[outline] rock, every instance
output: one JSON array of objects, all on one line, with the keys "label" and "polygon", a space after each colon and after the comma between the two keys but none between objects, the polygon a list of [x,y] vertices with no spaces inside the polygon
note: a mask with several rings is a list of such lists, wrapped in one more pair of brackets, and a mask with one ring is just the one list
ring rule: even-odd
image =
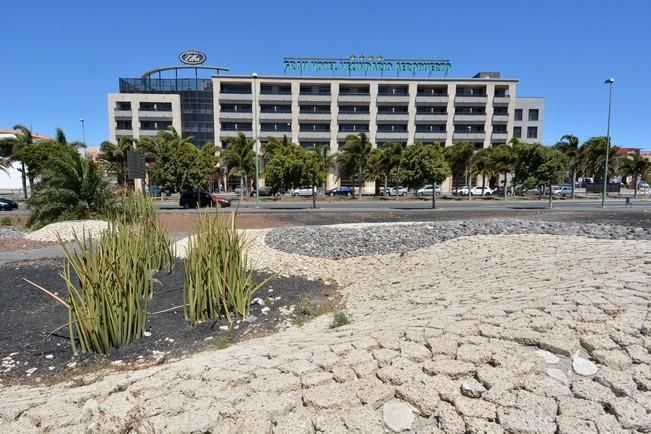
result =
[{"label": "rock", "polygon": [[466,431],[466,427],[463,419],[459,416],[450,403],[442,401],[438,405],[434,415],[438,421],[438,427],[444,432],[448,434],[464,434]]},{"label": "rock", "polygon": [[600,369],[598,373],[595,375],[594,380],[603,385],[610,388],[614,393],[621,396],[622,395],[632,396],[637,390],[637,386],[630,374],[623,372],[613,370],[607,367],[605,367]]},{"label": "rock", "polygon": [[300,413],[296,411],[287,415],[275,418],[275,424],[272,428],[272,434],[284,434],[307,433],[314,433],[314,425],[309,416],[305,413]]},{"label": "rock", "polygon": [[483,385],[473,378],[469,379],[463,381],[460,386],[460,390],[463,395],[472,398],[477,398],[481,397],[481,394],[486,391],[485,387]]},{"label": "rock", "polygon": [[651,429],[651,416],[649,416],[644,408],[628,397],[623,397],[619,398],[616,398],[609,403],[609,407],[612,409],[623,428],[647,432]]},{"label": "rock", "polygon": [[261,313],[264,313],[262,314],[267,315],[270,310],[270,308],[266,306],[261,309]]},{"label": "rock", "polygon": [[601,415],[605,414],[603,408],[600,404],[588,400],[569,397],[560,397],[558,401],[559,410],[559,414],[563,416],[567,416],[590,420],[594,420]]},{"label": "rock", "polygon": [[157,355],[154,361],[154,362],[156,365],[160,365],[164,363],[166,359],[166,358],[165,354],[161,354]]},{"label": "rock", "polygon": [[504,432],[501,426],[493,422],[488,421],[480,418],[466,417],[465,419],[466,425],[466,429],[468,434],[503,434]]},{"label": "rock", "polygon": [[563,384],[568,385],[570,384],[570,381],[568,377],[565,373],[565,372],[559,369],[553,368],[548,368],[544,371],[547,375]]},{"label": "rock", "polygon": [[244,321],[250,324],[256,322],[258,318],[256,316],[252,315],[251,315],[244,319]]},{"label": "rock", "polygon": [[511,433],[554,434],[557,427],[553,417],[551,420],[549,417],[531,414],[521,410],[508,408],[498,408],[498,418],[503,429],[507,432]]},{"label": "rock", "polygon": [[590,376],[596,374],[599,368],[592,362],[586,359],[575,354],[572,358],[572,367],[575,372],[580,375],[585,376]]},{"label": "rock", "polygon": [[463,396],[458,396],[454,401],[455,408],[457,409],[458,413],[465,417],[473,417],[494,420],[496,416],[496,408],[495,404],[479,399],[474,399]]},{"label": "rock", "polygon": [[400,401],[394,400],[384,404],[382,412],[383,412],[383,421],[388,428],[394,432],[400,432],[410,430],[415,418],[415,416],[410,405]]},{"label": "rock", "polygon": [[592,354],[595,359],[601,363],[613,369],[623,371],[631,367],[632,363],[631,359],[624,351],[618,350],[606,351],[608,350],[595,350]]},{"label": "rock", "polygon": [[[558,434],[599,434],[600,431],[597,429],[597,425],[592,421],[566,416],[559,416],[556,420],[558,427]],[[603,431],[606,432],[617,432],[615,431]]]},{"label": "rock", "polygon": [[546,363],[551,364],[555,364],[559,362],[560,360],[556,355],[548,351],[544,350],[538,350],[534,353],[538,356],[543,359]]},{"label": "rock", "polygon": [[572,384],[572,391],[576,397],[603,404],[610,402],[615,396],[611,389],[591,379],[583,378],[577,378]]},{"label": "rock", "polygon": [[597,350],[614,350],[619,348],[619,346],[607,336],[602,334],[583,336],[579,339],[581,344],[587,351],[591,352]]},{"label": "rock", "polygon": [[446,375],[453,379],[471,375],[478,369],[472,363],[455,360],[445,359],[430,362],[426,362],[423,367],[423,371],[431,375],[436,375],[441,374]]}]

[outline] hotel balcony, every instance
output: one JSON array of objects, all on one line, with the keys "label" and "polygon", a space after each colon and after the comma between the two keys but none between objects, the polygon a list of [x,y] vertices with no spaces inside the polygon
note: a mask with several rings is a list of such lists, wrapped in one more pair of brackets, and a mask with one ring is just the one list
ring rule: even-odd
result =
[{"label": "hotel balcony", "polygon": [[291,129],[287,131],[273,130],[264,130],[260,131],[260,137],[263,138],[269,137],[278,138],[283,138],[281,137],[286,136],[290,139],[292,134]]},{"label": "hotel balcony", "polygon": [[475,96],[456,96],[455,99],[455,103],[460,103],[481,104],[486,104],[487,102],[487,97],[484,95],[479,95]]},{"label": "hotel balcony", "polygon": [[486,120],[486,115],[484,114],[455,114],[454,119],[455,123],[459,122],[470,123],[475,123],[484,124]]},{"label": "hotel balcony", "polygon": [[317,120],[321,121],[325,120],[329,121],[330,120],[332,116],[330,113],[308,112],[305,112],[303,113],[299,113],[299,120]]},{"label": "hotel balcony", "polygon": [[219,115],[219,119],[222,120],[239,120],[252,121],[253,117],[253,116],[251,112],[220,112]]},{"label": "hotel balcony", "polygon": [[510,97],[506,96],[495,96],[493,99],[493,103],[496,105],[501,105],[499,106],[507,105],[510,103],[511,99]]},{"label": "hotel balcony", "polygon": [[218,133],[221,138],[236,137],[241,131],[248,138],[252,138],[253,136],[253,132],[251,131],[246,131],[226,130],[219,130],[219,133]]},{"label": "hotel balcony", "polygon": [[504,132],[496,132],[492,133],[492,141],[501,141],[506,142],[508,139],[508,133]]},{"label": "hotel balcony", "polygon": [[455,132],[453,135],[453,139],[456,140],[461,140],[466,141],[470,140],[474,141],[481,140],[483,141],[485,138],[485,133],[483,132]]},{"label": "hotel balcony", "polygon": [[116,129],[115,132],[116,136],[121,136],[132,137],[134,134],[132,129]]},{"label": "hotel balcony", "polygon": [[277,94],[271,93],[261,93],[259,96],[259,100],[261,103],[266,102],[292,102],[292,97],[291,93],[281,93]]},{"label": "hotel balcony", "polygon": [[377,93],[377,103],[409,103],[409,94],[383,94]]},{"label": "hotel balcony", "polygon": [[139,110],[138,114],[140,119],[172,119],[173,117],[173,112],[171,111],[155,111]]},{"label": "hotel balcony", "polygon": [[329,94],[299,94],[298,98],[299,102],[326,102],[330,103],[331,99],[331,95]]},{"label": "hotel balcony", "polygon": [[418,121],[432,121],[447,122],[448,116],[447,114],[439,114],[433,113],[429,114],[425,113],[417,113],[415,116],[415,120]]},{"label": "hotel balcony", "polygon": [[343,141],[349,135],[358,135],[363,132],[364,133],[368,136],[370,131],[366,131],[358,130],[356,131],[339,131],[337,135],[337,140],[339,141]]},{"label": "hotel balcony", "polygon": [[338,103],[345,102],[370,102],[370,95],[368,94],[339,94],[338,99]]},{"label": "hotel balcony", "polygon": [[417,95],[416,98],[416,102],[417,104],[422,103],[447,103],[448,101],[448,96],[446,95],[436,96],[438,95]]},{"label": "hotel balcony", "polygon": [[122,119],[126,118],[131,119],[132,117],[132,111],[130,110],[120,110],[116,108],[115,110],[114,108],[114,117],[117,119]]},{"label": "hotel balcony", "polygon": [[331,136],[331,131],[299,131],[299,141],[303,142],[311,140],[328,141],[329,143]]},{"label": "hotel balcony", "polygon": [[337,119],[340,121],[369,121],[370,119],[370,113],[363,113],[343,112],[339,112]]},{"label": "hotel balcony", "polygon": [[408,121],[409,117],[409,113],[378,113],[376,117],[377,122],[378,121],[400,121],[404,122]]},{"label": "hotel balcony", "polygon": [[290,113],[278,112],[262,112],[258,114],[261,121],[268,120],[278,120],[285,121],[291,123],[292,114]]},{"label": "hotel balcony", "polygon": [[416,131],[415,134],[415,141],[432,142],[445,142],[446,138],[446,132],[420,132]]},{"label": "hotel balcony", "polygon": [[252,102],[253,98],[252,93],[238,93],[232,92],[234,93],[219,93],[219,101],[232,102]]},{"label": "hotel balcony", "polygon": [[152,137],[157,135],[159,131],[163,131],[162,130],[150,129],[140,129],[139,132],[139,137],[148,136]]},{"label": "hotel balcony", "polygon": [[509,115],[493,115],[493,123],[507,123],[509,118]]},{"label": "hotel balcony", "polygon": [[376,141],[389,141],[393,140],[400,141],[407,141],[409,135],[408,131],[377,131],[376,136]]}]

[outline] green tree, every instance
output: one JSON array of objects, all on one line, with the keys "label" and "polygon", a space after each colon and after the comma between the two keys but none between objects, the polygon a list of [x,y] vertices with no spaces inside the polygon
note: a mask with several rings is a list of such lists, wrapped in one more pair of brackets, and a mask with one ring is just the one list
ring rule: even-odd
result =
[{"label": "green tree", "polygon": [[[382,149],[374,148],[369,157],[368,165],[372,174],[371,177],[374,182],[379,178],[382,178],[384,183],[384,196],[388,196],[388,181],[391,176],[391,173],[399,166],[403,152],[403,148],[400,143],[390,142]],[[395,198],[399,198],[397,194]]]},{"label": "green tree", "polygon": [[[337,160],[346,170],[352,167],[353,171],[357,170],[358,174],[359,198],[362,199],[362,191],[364,179],[364,174],[368,161],[371,152],[372,146],[365,133],[361,133],[357,135],[351,134],[346,137],[344,145],[342,146],[338,155]],[[353,198],[355,184],[353,180]]]},{"label": "green tree", "polygon": [[492,155],[494,151],[494,148],[482,148],[475,153],[472,157],[471,161],[472,167],[473,172],[482,176],[482,191],[484,191],[486,187],[486,176],[490,177],[493,173],[492,159]]},{"label": "green tree", "polygon": [[[29,168],[23,160],[23,154],[34,142],[34,140],[30,129],[22,125],[18,124],[13,127],[17,131],[14,137],[5,138],[0,140],[0,156],[6,158],[5,165],[11,164],[15,162],[20,162],[20,168],[24,198],[27,199],[27,188],[28,170]],[[30,186],[32,183],[30,179]]]},{"label": "green tree", "polygon": [[[580,155],[579,164],[585,175],[593,177],[596,181],[603,182],[603,178],[605,167],[605,159],[607,144],[607,138],[602,136],[597,137],[592,137],[582,144],[580,148]],[[621,156],[618,155],[618,147],[611,145],[609,155],[608,179],[618,173]]]},{"label": "green tree", "polygon": [[621,165],[622,173],[626,176],[632,176],[634,184],[634,198],[637,198],[639,179],[647,175],[651,169],[651,162],[637,153],[630,153],[622,160]]},{"label": "green tree", "polygon": [[428,182],[433,183],[432,208],[436,208],[436,187],[445,181],[451,174],[451,169],[440,146],[435,144],[425,144],[421,142],[417,142],[413,145],[408,147],[403,151],[402,156],[399,166],[399,176],[402,182],[409,188],[416,189]]},{"label": "green tree", "polygon": [[569,169],[571,173],[572,181],[572,189],[571,198],[575,199],[575,189],[578,167],[580,159],[579,139],[573,135],[567,134],[562,136],[560,141],[555,144],[554,148],[563,153],[566,157],[569,164]]},{"label": "green tree", "polygon": [[240,198],[242,199],[244,194],[244,190],[248,185],[248,179],[255,170],[255,164],[256,154],[254,148],[254,141],[246,138],[244,134],[240,132],[236,137],[229,138],[227,141],[227,148],[222,152],[223,157],[222,161],[228,168],[228,175],[239,175],[240,179]]},{"label": "green tree", "polygon": [[567,158],[558,150],[542,146],[538,146],[535,151],[540,153],[540,163],[533,174],[540,184],[549,187],[549,197],[548,208],[552,209],[552,185],[563,181],[567,176],[568,167]]},{"label": "green tree", "polygon": [[323,195],[325,195],[326,191],[326,187],[327,175],[328,171],[336,167],[336,159],[337,157],[335,153],[330,153],[330,145],[322,145],[314,147],[308,149],[319,157],[322,162],[325,169],[325,175],[321,186]]},{"label": "green tree", "polygon": [[[454,171],[462,171],[464,175],[466,184],[469,190],[472,188],[471,178],[472,168],[471,164],[473,155],[475,151],[472,144],[464,142],[458,142],[445,149],[445,157]],[[468,194],[468,199],[471,200],[471,194]]]},{"label": "green tree", "polygon": [[265,166],[264,173],[266,185],[271,188],[272,194],[282,194],[293,188],[301,187],[304,180],[303,174],[305,161],[305,151],[299,146],[291,142],[281,143]]},{"label": "green tree", "polygon": [[511,145],[503,144],[494,149],[490,155],[489,166],[495,173],[501,173],[504,177],[504,181],[503,196],[505,200],[507,197],[507,192],[508,174],[515,170],[517,161],[517,153],[516,149],[519,143],[517,140],[511,142]]},{"label": "green tree", "polygon": [[317,149],[313,149],[305,150],[301,149],[304,161],[302,179],[303,177],[303,184],[311,186],[312,190],[312,207],[316,209],[316,197],[317,195],[315,190],[316,186],[325,183],[328,168],[322,156]]},{"label": "green tree", "polygon": [[107,195],[105,189],[106,185],[101,175],[101,171],[98,164],[82,157],[74,148],[70,147],[64,152],[53,155],[41,170],[40,180],[36,183],[30,205],[32,212],[28,224],[32,228],[37,228],[56,221],[86,219],[106,211]]}]

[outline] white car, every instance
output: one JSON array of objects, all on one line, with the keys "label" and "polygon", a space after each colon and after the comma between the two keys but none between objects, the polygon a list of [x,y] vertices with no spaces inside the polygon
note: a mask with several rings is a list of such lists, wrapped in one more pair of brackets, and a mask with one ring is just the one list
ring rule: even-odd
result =
[{"label": "white car", "polygon": [[471,189],[471,194],[474,196],[488,196],[493,194],[493,190],[489,187],[482,188],[481,186],[476,186]]},{"label": "white car", "polygon": [[453,194],[458,195],[464,196],[468,196],[469,192],[469,187],[467,186],[462,186],[464,187],[459,187],[454,190]]},{"label": "white car", "polygon": [[[295,189],[291,192],[292,196],[312,196],[313,192],[312,187],[303,187]],[[317,190],[315,187],[314,191],[316,194]]]},{"label": "white car", "polygon": [[552,194],[555,196],[561,196],[563,197],[571,195],[573,189],[569,186],[560,186],[558,187],[554,187],[552,190]]},{"label": "white car", "polygon": [[397,186],[395,187],[390,187],[388,190],[388,195],[391,196],[407,196],[408,192],[407,189],[401,186]]},{"label": "white car", "polygon": [[[417,191],[416,196],[417,194],[417,197],[431,196],[433,193],[433,186],[431,185],[425,185],[425,186],[418,190]],[[440,195],[441,191],[440,187],[436,186],[436,196]]]}]

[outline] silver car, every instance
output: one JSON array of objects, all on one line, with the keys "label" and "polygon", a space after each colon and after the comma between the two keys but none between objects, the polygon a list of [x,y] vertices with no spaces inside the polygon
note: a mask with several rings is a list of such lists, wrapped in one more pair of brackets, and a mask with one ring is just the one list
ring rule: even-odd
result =
[{"label": "silver car", "polygon": [[[433,192],[433,186],[431,185],[425,185],[425,186],[418,190],[417,191],[416,195],[418,196],[416,197],[432,196]],[[436,194],[437,196],[441,194],[441,189],[437,185],[436,190]]]}]

